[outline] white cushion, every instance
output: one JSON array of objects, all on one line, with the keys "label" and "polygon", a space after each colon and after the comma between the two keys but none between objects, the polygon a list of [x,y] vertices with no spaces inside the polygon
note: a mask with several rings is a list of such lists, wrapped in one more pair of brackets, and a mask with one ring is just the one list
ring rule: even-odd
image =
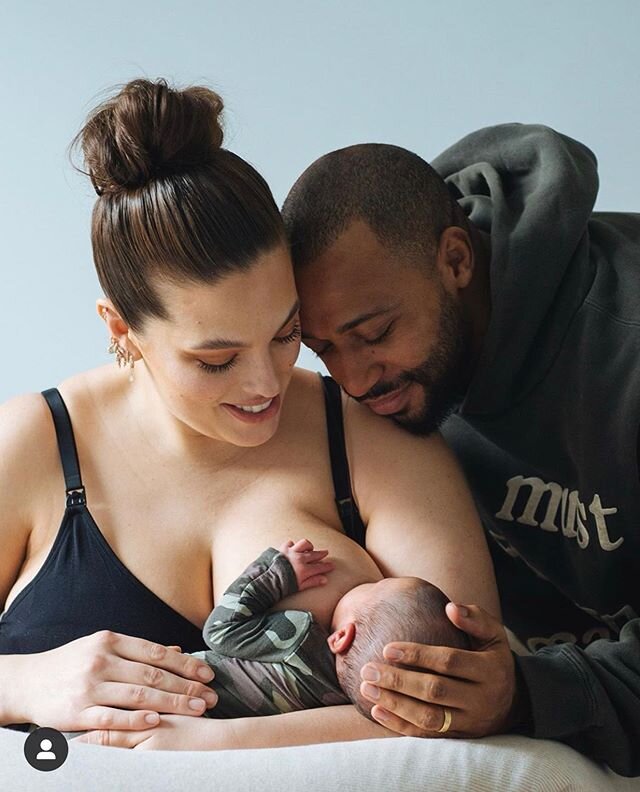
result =
[{"label": "white cushion", "polygon": [[70,743],[68,759],[60,769],[44,773],[33,769],[24,759],[23,746],[27,734],[0,728],[0,789],[57,792],[86,792],[92,790],[150,792],[211,790],[217,792],[331,792],[463,792],[468,789],[477,792],[564,792],[640,792],[640,779],[624,779],[602,768],[562,744],[516,736],[505,736],[473,740],[398,738],[284,748],[202,752],[138,751]]}]

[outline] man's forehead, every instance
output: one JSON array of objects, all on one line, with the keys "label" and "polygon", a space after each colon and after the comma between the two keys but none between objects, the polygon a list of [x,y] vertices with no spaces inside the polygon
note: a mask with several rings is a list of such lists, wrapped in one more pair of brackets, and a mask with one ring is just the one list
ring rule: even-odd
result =
[{"label": "man's forehead", "polygon": [[372,305],[386,302],[390,293],[394,291],[393,284],[396,280],[397,270],[388,260],[384,250],[380,248],[350,246],[330,247],[314,261],[297,269],[295,273],[296,283],[304,311],[306,306],[328,304],[341,310],[360,312],[371,309]]},{"label": "man's forehead", "polygon": [[357,219],[350,222],[344,230],[316,256],[314,263],[331,268],[355,270],[368,270],[374,267],[391,265],[394,258],[393,251],[383,244],[373,230],[364,220]]},{"label": "man's forehead", "polygon": [[397,262],[390,251],[382,245],[368,225],[362,221],[354,221],[341,236],[312,262],[299,268],[295,273],[297,286],[301,302],[301,319],[304,335],[320,338],[328,332],[346,332],[346,325],[389,312],[402,300],[402,288],[398,279]]}]

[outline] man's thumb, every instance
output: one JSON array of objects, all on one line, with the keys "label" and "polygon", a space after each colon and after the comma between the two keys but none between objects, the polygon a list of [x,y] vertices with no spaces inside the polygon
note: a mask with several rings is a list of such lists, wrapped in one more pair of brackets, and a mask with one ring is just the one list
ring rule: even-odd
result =
[{"label": "man's thumb", "polygon": [[500,622],[478,606],[456,604],[451,602],[446,605],[447,616],[453,624],[471,637],[476,645],[484,645],[500,640],[505,636],[504,629]]}]

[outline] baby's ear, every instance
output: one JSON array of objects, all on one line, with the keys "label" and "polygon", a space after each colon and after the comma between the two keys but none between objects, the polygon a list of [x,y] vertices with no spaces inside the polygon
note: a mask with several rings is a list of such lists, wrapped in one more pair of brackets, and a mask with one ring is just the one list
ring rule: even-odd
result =
[{"label": "baby's ear", "polygon": [[350,622],[332,633],[327,639],[328,646],[333,654],[345,654],[351,646],[355,635],[355,623]]}]

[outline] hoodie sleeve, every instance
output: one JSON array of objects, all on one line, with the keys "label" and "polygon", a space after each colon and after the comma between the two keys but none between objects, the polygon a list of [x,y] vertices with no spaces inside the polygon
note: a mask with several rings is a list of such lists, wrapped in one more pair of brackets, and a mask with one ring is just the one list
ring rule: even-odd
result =
[{"label": "hoodie sleeve", "polygon": [[640,619],[634,619],[624,626],[617,641],[599,639],[584,649],[568,644],[546,647],[529,656],[516,656],[516,662],[528,695],[531,717],[531,736],[562,741],[594,759],[607,764],[617,773],[626,776],[640,776]]}]

